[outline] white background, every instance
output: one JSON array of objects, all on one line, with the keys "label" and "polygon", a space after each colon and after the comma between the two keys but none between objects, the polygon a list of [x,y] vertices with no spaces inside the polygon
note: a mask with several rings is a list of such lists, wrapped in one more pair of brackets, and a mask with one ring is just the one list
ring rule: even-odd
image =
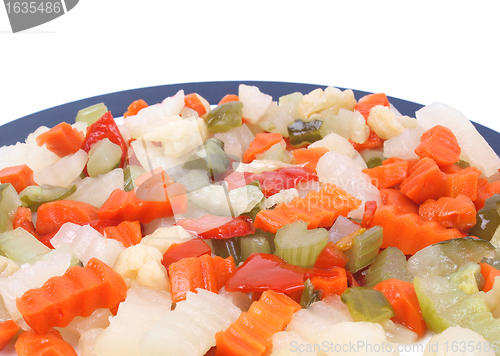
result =
[{"label": "white background", "polygon": [[29,30],[12,34],[5,9],[0,7],[0,124],[60,104],[96,95],[133,88],[174,83],[219,80],[261,80],[299,82],[336,86],[378,92],[423,104],[435,101],[443,102],[458,108],[470,119],[500,131],[499,89],[500,75],[500,26],[498,1],[291,1],[272,0],[258,1],[81,0],[75,8],[62,17]]}]

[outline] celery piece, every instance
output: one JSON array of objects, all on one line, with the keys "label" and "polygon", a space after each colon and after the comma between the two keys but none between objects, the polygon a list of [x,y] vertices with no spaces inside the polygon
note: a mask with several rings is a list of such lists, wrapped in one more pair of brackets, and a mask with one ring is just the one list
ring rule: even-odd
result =
[{"label": "celery piece", "polygon": [[458,288],[465,293],[471,295],[475,293],[479,292],[480,285],[484,283],[484,278],[481,273],[481,269],[479,264],[471,262],[467,262],[459,268],[457,272],[450,274],[449,278],[450,282],[456,284]]},{"label": "celery piece", "polygon": [[128,166],[124,168],[123,172],[124,176],[124,190],[126,191],[130,191],[136,188],[135,180],[140,176],[146,173],[147,173],[145,169],[143,167],[135,165],[128,165]]},{"label": "celery piece", "polygon": [[368,287],[349,287],[341,294],[341,299],[346,305],[354,321],[363,321],[376,323],[391,318],[396,315],[391,305],[385,296],[381,291],[375,290]]},{"label": "celery piece", "polygon": [[485,257],[493,257],[495,253],[495,247],[489,242],[481,239],[477,239],[470,237],[463,237],[449,240],[437,243],[427,247],[419,251],[409,258],[407,266],[410,273],[416,276],[422,277],[433,276],[443,276],[457,271],[464,263],[469,262],[479,263]]},{"label": "celery piece", "polygon": [[225,173],[230,164],[230,160],[224,150],[224,142],[221,140],[214,137],[207,140],[203,145],[202,149],[190,156],[184,164],[183,167],[189,169],[204,170],[208,172],[212,181],[218,181],[218,178]]},{"label": "celery piece", "polygon": [[354,273],[370,265],[377,256],[383,241],[383,229],[379,226],[374,226],[362,233],[354,237],[352,247],[344,251],[349,258],[346,268],[351,272]]},{"label": "celery piece", "polygon": [[122,155],[122,150],[120,146],[112,142],[108,138],[104,138],[93,145],[90,150],[88,155],[87,172],[90,177],[95,177],[101,174],[107,173],[114,169],[118,167],[121,161]]},{"label": "celery piece", "polygon": [[260,231],[260,232],[254,234],[241,237],[240,243],[241,251],[241,258],[243,262],[253,253],[264,253],[271,254],[272,252],[270,241],[274,235],[269,233]]},{"label": "celery piece", "polygon": [[243,115],[242,113],[243,103],[239,101],[234,101],[219,105],[210,111],[205,119],[209,133],[213,134],[227,131],[234,127],[238,127],[242,125],[242,119]]},{"label": "celery piece", "polygon": [[298,119],[288,126],[288,132],[291,145],[297,146],[301,145],[305,143],[312,143],[322,139],[320,129],[323,121],[319,120],[305,121]]},{"label": "celery piece", "polygon": [[275,239],[276,255],[277,255],[291,264],[309,268],[313,266],[319,254],[326,245],[328,241],[328,232],[325,228],[320,228],[308,230],[308,226],[307,222],[298,220],[279,229],[276,233]]},{"label": "celery piece", "polygon": [[240,241],[241,237],[232,237],[225,239],[212,239],[208,240],[211,244],[212,250],[214,254],[223,258],[227,258],[232,256],[237,267],[243,260],[241,254]]},{"label": "celery piece", "polygon": [[469,234],[480,238],[489,241],[492,237],[496,230],[500,224],[500,215],[498,211],[500,204],[500,194],[494,194],[486,200],[484,206],[477,212],[476,217],[476,224],[469,230]]},{"label": "celery piece", "polygon": [[17,193],[14,187],[9,183],[0,184],[0,233],[11,230],[13,229],[12,221],[17,211],[18,207],[21,207],[21,202]]},{"label": "celery piece", "polygon": [[47,202],[65,199],[67,197],[75,193],[77,189],[76,184],[69,187],[63,187],[46,184],[43,184],[39,186],[27,186],[24,190],[20,192],[19,196],[23,206],[29,208],[33,211],[37,211],[40,205]]},{"label": "celery piece", "polygon": [[413,277],[407,268],[407,261],[406,257],[401,250],[396,247],[389,246],[382,251],[369,266],[368,271],[364,279],[364,285],[368,287],[372,287],[381,282],[393,278],[405,281],[411,282],[413,281]]},{"label": "celery piece", "polygon": [[24,229],[20,227],[0,234],[0,253],[3,255],[20,264],[28,263],[31,264],[42,259],[43,256],[51,250],[51,249],[38,240],[38,239]]},{"label": "celery piece", "polygon": [[104,103],[99,103],[94,105],[84,108],[78,111],[77,115],[75,118],[75,122],[83,121],[90,125],[92,124],[102,117],[109,110]]},{"label": "celery piece", "polygon": [[310,280],[311,279],[307,279],[304,283],[304,289],[301,297],[300,304],[303,309],[305,309],[314,303],[321,300],[322,296],[322,291],[320,290],[316,290],[315,291],[314,286]]},{"label": "celery piece", "polygon": [[[413,284],[421,307],[423,317],[429,329],[436,333],[440,333],[449,327],[456,325],[473,330],[481,335],[491,343],[497,343],[500,338],[500,319],[494,318],[481,293],[477,293],[469,295],[464,292],[455,284],[449,280],[448,276],[433,276],[429,277],[415,277]],[[498,351],[495,354],[500,355]]]}]

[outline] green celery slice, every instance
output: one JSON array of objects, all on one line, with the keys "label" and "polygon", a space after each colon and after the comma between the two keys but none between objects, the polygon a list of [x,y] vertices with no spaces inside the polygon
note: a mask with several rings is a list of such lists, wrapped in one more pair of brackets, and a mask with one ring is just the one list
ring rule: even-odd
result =
[{"label": "green celery slice", "polygon": [[122,155],[122,150],[120,146],[112,142],[108,138],[104,138],[93,145],[90,150],[88,155],[87,172],[90,177],[95,177],[101,174],[107,173],[114,169],[118,167],[121,161]]},{"label": "green celery slice", "polygon": [[326,245],[328,241],[328,232],[325,228],[320,228],[308,230],[306,221],[296,221],[281,228],[276,232],[275,241],[276,250],[275,254],[285,260],[289,263],[295,265],[308,268],[313,267],[316,260],[321,251]]},{"label": "green celery slice", "polygon": [[373,226],[362,233],[354,237],[351,247],[343,252],[350,258],[346,265],[346,269],[353,273],[357,272],[371,264],[377,256],[383,241],[383,229],[379,226]]},{"label": "green celery slice", "polygon": [[65,199],[67,197],[75,193],[77,189],[76,184],[69,187],[63,187],[46,184],[43,184],[39,186],[27,186],[24,190],[20,192],[19,196],[23,206],[29,208],[33,211],[37,211],[40,205],[47,202]]},{"label": "green celery slice", "polygon": [[274,251],[272,251],[270,240],[272,242],[274,235],[263,231],[260,231],[254,234],[245,236],[240,238],[241,257],[242,261],[246,260],[252,253],[265,253],[270,254]]},{"label": "green celery slice", "polygon": [[396,247],[389,246],[382,251],[369,266],[368,271],[364,279],[364,286],[372,287],[381,282],[393,278],[409,282],[413,282],[413,275],[407,270],[407,261],[406,257],[401,250]]},{"label": "green celery slice", "polygon": [[19,264],[27,263],[31,264],[41,259],[46,254],[51,251],[51,249],[38,240],[38,239],[24,229],[20,227],[0,234],[0,253],[4,256],[9,258]]},{"label": "green celery slice", "polygon": [[95,122],[103,116],[109,110],[104,103],[99,103],[79,110],[75,119],[75,122],[81,122],[79,121],[86,122],[89,126]]},{"label": "green celery slice", "polygon": [[219,105],[210,111],[205,120],[208,129],[211,134],[223,132],[230,130],[231,128],[238,127],[242,125],[242,121],[243,115],[242,113],[243,103],[239,101],[234,101]]},{"label": "green celery slice", "polygon": [[9,183],[0,184],[0,233],[11,230],[13,229],[12,221],[17,211],[18,207],[20,207],[22,203],[14,187]]},{"label": "green celery slice", "polygon": [[371,289],[371,288],[362,286],[364,287],[351,287],[346,289],[341,295],[341,299],[346,305],[354,321],[363,321],[376,323],[391,318],[396,315],[391,305],[385,296],[381,291]]}]

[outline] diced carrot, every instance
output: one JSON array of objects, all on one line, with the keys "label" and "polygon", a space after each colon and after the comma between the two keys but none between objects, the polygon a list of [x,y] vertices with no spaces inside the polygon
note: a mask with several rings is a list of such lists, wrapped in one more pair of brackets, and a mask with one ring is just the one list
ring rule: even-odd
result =
[{"label": "diced carrot", "polygon": [[434,221],[424,221],[416,214],[407,213],[405,214],[400,213],[396,207],[391,205],[382,205],[377,207],[372,222],[373,226],[378,225],[383,228],[383,242],[381,248],[385,248],[389,246],[397,247],[406,255],[412,255],[423,248],[435,243],[455,238],[464,237],[461,232],[453,228],[446,229],[442,227]]},{"label": "diced carrot", "polygon": [[52,152],[61,157],[77,152],[80,148],[84,138],[84,134],[79,131],[66,122],[63,122],[58,124],[49,130],[38,135],[36,139],[36,142],[38,146],[44,145]]},{"label": "diced carrot", "polygon": [[71,222],[77,224],[83,224],[98,219],[97,208],[88,203],[79,201],[62,200],[44,203],[37,209],[36,230],[39,235],[44,235],[57,232],[62,225],[67,222]]},{"label": "diced carrot", "polygon": [[436,199],[442,196],[443,194],[446,182],[446,174],[442,172],[434,161],[430,158],[424,157],[409,170],[408,177],[403,180],[400,185],[400,191],[416,203],[419,204],[423,203],[426,199]]},{"label": "diced carrot", "polygon": [[280,228],[297,220],[303,220],[307,222],[309,230],[319,227],[330,227],[340,214],[346,216],[350,211],[355,209],[360,206],[361,201],[350,195],[335,185],[326,183],[322,185],[320,192],[310,191],[305,198],[294,198],[290,204],[279,203],[273,210],[262,210],[257,213],[254,223],[255,228],[274,233]]},{"label": "diced carrot", "polygon": [[420,306],[413,284],[409,282],[396,279],[391,279],[380,282],[373,289],[381,291],[386,297],[393,308],[395,315],[391,320],[396,323],[403,324],[411,330],[418,334],[419,337],[423,335],[427,329],[422,314]]},{"label": "diced carrot", "polygon": [[246,152],[244,153],[243,160],[244,163],[248,163],[252,161],[256,158],[256,155],[260,154],[268,150],[272,146],[282,141],[283,137],[278,133],[274,133],[264,132],[262,133],[257,133],[254,139],[250,144]]},{"label": "diced carrot", "polygon": [[341,295],[345,290],[348,286],[348,280],[345,268],[339,267],[335,267],[329,270],[332,276],[314,276],[310,278],[310,280],[314,287],[314,289],[321,290],[322,292],[322,299],[334,295]]},{"label": "diced carrot", "polygon": [[158,218],[171,216],[178,213],[182,213],[187,211],[187,202],[186,187],[182,184],[176,183],[161,169],[148,173],[140,177],[136,180],[137,188],[129,192],[119,189],[114,190],[98,211],[99,219],[105,219],[123,221],[133,221],[137,220],[142,223],[148,223]]},{"label": "diced carrot", "polygon": [[143,99],[140,99],[136,100],[129,105],[127,109],[127,113],[126,111],[123,115],[124,119],[125,118],[129,116],[134,116],[138,114],[138,112],[144,108],[148,107],[148,105]]},{"label": "diced carrot", "polygon": [[162,263],[167,270],[172,263],[179,261],[184,258],[193,257],[199,257],[205,254],[211,254],[212,251],[205,241],[199,238],[195,238],[181,243],[175,243],[169,246],[166,252],[163,254]]},{"label": "diced carrot", "polygon": [[229,277],[235,271],[234,260],[230,256],[225,263],[219,260],[225,260],[218,256],[213,257],[208,254],[204,254],[199,257],[188,257],[172,263],[169,265],[168,274],[170,278],[171,285],[172,301],[176,303],[185,299],[188,291],[196,292],[196,289],[200,288],[217,293],[219,289],[223,286]]},{"label": "diced carrot", "polygon": [[374,149],[382,147],[383,143],[383,141],[374,131],[370,130],[370,133],[368,139],[363,143],[357,143],[351,140],[348,141],[351,143],[355,150],[360,151],[361,151],[365,149]]},{"label": "diced carrot", "polygon": [[476,210],[474,205],[470,198],[464,195],[460,195],[454,198],[448,197],[442,197],[437,200],[430,199],[426,201],[419,206],[419,215],[423,220],[430,221],[436,221],[441,226],[445,228],[455,228],[461,231],[467,231],[476,224]]},{"label": "diced carrot", "polygon": [[216,356],[262,356],[268,354],[272,347],[272,335],[283,330],[290,323],[293,313],[301,309],[299,304],[284,294],[275,292],[270,289],[262,293],[258,301],[254,301],[248,311],[241,313],[237,320],[224,331],[221,331],[216,334]]},{"label": "diced carrot", "polygon": [[13,166],[4,168],[0,170],[0,183],[9,183],[13,186],[17,193],[19,193],[27,187],[33,185],[37,185],[33,178],[33,170],[26,165],[24,163],[23,165]]},{"label": "diced carrot", "polygon": [[381,189],[393,187],[399,184],[407,177],[408,167],[408,163],[403,160],[384,164],[373,168],[363,169],[363,172],[369,175],[371,179],[372,184]]},{"label": "diced carrot", "polygon": [[30,209],[26,207],[18,207],[18,208],[13,220],[13,229],[20,227],[22,228],[33,235],[33,236],[37,237],[38,235],[32,221],[32,213]]},{"label": "diced carrot", "polygon": [[[446,181],[443,195],[454,198],[460,195],[464,195],[468,197],[473,201],[477,199],[478,191],[478,183],[479,177],[481,173],[477,168],[471,167],[467,167],[469,168],[461,169],[453,173],[446,173]],[[452,165],[449,167],[456,166],[457,165]]]},{"label": "diced carrot", "polygon": [[77,353],[71,344],[63,339],[59,331],[52,329],[44,333],[38,333],[32,330],[21,333],[15,344],[15,349],[18,356],[31,356],[35,355],[40,356],[77,356]]},{"label": "diced carrot", "polygon": [[485,280],[482,291],[486,292],[490,291],[493,287],[495,280],[496,277],[500,276],[500,270],[486,263],[482,262],[479,263],[479,264],[481,268],[481,273]]},{"label": "diced carrot", "polygon": [[354,108],[354,110],[359,112],[363,115],[365,119],[367,119],[371,110],[375,106],[380,105],[390,107],[390,103],[385,93],[375,93],[366,95],[359,99]]},{"label": "diced carrot", "polygon": [[325,153],[329,152],[329,149],[325,147],[312,147],[308,148],[301,148],[291,151],[295,159],[295,164],[305,164],[305,167],[312,170],[312,171],[316,172],[316,167],[319,160]]},{"label": "diced carrot", "polygon": [[461,149],[455,136],[449,128],[441,125],[436,125],[423,133],[421,137],[421,144],[415,149],[415,153],[421,158],[427,157],[431,158],[436,162],[438,166],[444,166],[451,165],[459,161]]},{"label": "diced carrot", "polygon": [[125,247],[129,247],[133,245],[137,244],[141,241],[142,237],[140,221],[135,221],[124,221],[116,226],[108,226],[103,228],[103,232],[107,238],[114,239],[121,242]]},{"label": "diced carrot", "polygon": [[239,101],[239,99],[238,95],[232,94],[227,94],[219,101],[218,105],[221,105],[228,102]]},{"label": "diced carrot", "polygon": [[473,200],[477,210],[480,210],[484,205],[486,199],[490,197],[494,194],[500,194],[500,181],[494,181],[490,183],[484,178],[478,178],[478,192],[476,200]]},{"label": "diced carrot", "polygon": [[17,333],[20,329],[20,327],[12,320],[6,320],[8,321],[0,322],[0,351],[5,348],[5,347],[10,341]]},{"label": "diced carrot", "polygon": [[192,93],[185,95],[184,101],[185,103],[185,107],[186,107],[190,108],[196,111],[200,117],[201,117],[206,114],[210,107],[209,106],[208,102],[198,94],[196,93]]},{"label": "diced carrot", "polygon": [[71,267],[61,276],[51,277],[44,283],[42,287],[28,290],[16,301],[17,307],[27,324],[35,331],[42,334],[47,332],[54,327],[65,327],[77,316],[90,316],[97,308],[113,308],[126,298],[127,286],[122,277],[109,266],[95,258],[91,258],[85,267]]},{"label": "diced carrot", "polygon": [[384,189],[380,189],[380,191],[382,202],[386,205],[390,205],[394,206],[402,213],[411,213],[418,214],[418,205],[397,189],[389,188]]}]

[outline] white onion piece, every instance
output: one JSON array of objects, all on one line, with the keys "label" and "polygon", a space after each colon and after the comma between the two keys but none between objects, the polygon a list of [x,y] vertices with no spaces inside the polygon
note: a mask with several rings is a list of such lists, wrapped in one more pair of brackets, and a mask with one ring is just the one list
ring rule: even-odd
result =
[{"label": "white onion piece", "polygon": [[238,94],[239,99],[243,104],[242,112],[244,118],[252,124],[256,124],[264,114],[270,105],[272,101],[272,96],[263,93],[255,86],[251,86],[240,84]]},{"label": "white onion piece", "polygon": [[420,144],[420,138],[424,130],[420,127],[412,129],[407,128],[398,136],[393,137],[388,140],[384,142],[384,148],[383,155],[386,157],[395,157],[400,158],[405,160],[412,159],[419,159],[418,155],[414,152],[415,148]]},{"label": "white onion piece", "polygon": [[110,266],[114,265],[117,257],[125,248],[122,243],[116,240],[106,238],[93,228],[87,225],[82,226],[68,222],[62,225],[58,232],[51,238],[50,243],[56,248],[61,246],[68,245],[84,265],[93,257],[98,259]]},{"label": "white onion piece", "polygon": [[79,177],[87,162],[88,156],[86,152],[80,149],[75,153],[64,157],[60,159],[54,164],[34,173],[34,180],[38,185],[47,184],[64,187],[68,186]]},{"label": "white onion piece", "polygon": [[384,330],[380,324],[368,322],[344,322],[332,326],[319,333],[319,339],[330,346],[324,350],[326,355],[362,355],[366,356],[395,355],[399,355],[397,346],[387,341],[386,335]]},{"label": "white onion piece", "polygon": [[500,167],[500,159],[488,143],[479,133],[472,123],[466,118],[464,114],[454,108],[442,103],[432,103],[417,111],[416,115],[419,125],[426,130],[436,125],[442,125],[448,127],[454,133],[461,148],[461,153],[460,158],[466,161],[479,169],[488,177],[497,172]]},{"label": "white onion piece", "polygon": [[332,152],[337,152],[345,155],[351,158],[353,158],[356,152],[357,152],[354,148],[352,144],[344,137],[334,132],[328,134],[322,139],[315,142],[308,146],[312,148],[317,147],[323,147],[328,148]]},{"label": "white onion piece", "polygon": [[342,238],[358,230],[359,230],[360,226],[349,219],[343,216],[339,216],[329,230],[329,241],[336,243],[338,241]]},{"label": "white onion piece", "polygon": [[126,299],[121,304],[115,317],[111,318],[109,327],[105,329],[98,337],[96,341],[95,348],[96,354],[103,356],[130,356],[139,354],[139,347],[143,337],[153,326],[155,322],[163,317],[166,313],[170,312],[172,302],[170,293],[162,291],[158,291],[151,288],[135,284],[128,290]]},{"label": "white onion piece", "polygon": [[448,328],[441,333],[433,336],[426,346],[423,356],[439,356],[443,355],[464,356],[490,356],[494,356],[495,354],[494,350],[495,346],[487,341],[486,339],[476,332],[469,329],[458,326],[454,326]]},{"label": "white onion piece", "polygon": [[66,327],[67,330],[72,332],[78,335],[82,335],[87,331],[91,329],[100,328],[106,328],[109,324],[109,318],[113,316],[113,315],[109,309],[99,308],[93,312],[90,316],[84,317],[80,316],[76,316]]},{"label": "white onion piece", "polygon": [[283,331],[276,333],[272,336],[273,350],[271,356],[286,356],[290,355],[297,356],[315,356],[319,354],[314,350],[318,348],[318,345],[314,345],[302,339],[298,333],[293,331]]},{"label": "white onion piece", "polygon": [[233,128],[226,132],[217,134],[214,136],[224,142],[224,150],[227,155],[233,156],[237,158],[238,160],[242,160],[244,154],[255,137],[246,124],[244,124],[240,127]]},{"label": "white onion piece", "polygon": [[184,105],[184,91],[180,89],[174,96],[164,99],[162,103],[157,104],[144,108],[136,115],[125,118],[124,123],[130,130],[131,137],[136,138],[140,138],[146,133],[152,131],[163,124],[169,121],[171,116],[180,115]]},{"label": "white onion piece", "polygon": [[410,344],[414,344],[418,339],[418,334],[401,324],[395,323],[389,319],[387,319],[379,323],[384,328],[388,340],[393,343]]},{"label": "white onion piece", "polygon": [[0,147],[0,169],[18,165],[25,164],[36,172],[54,164],[60,159],[57,155],[48,150],[45,146],[40,147],[35,144],[18,143],[14,145]]},{"label": "white onion piece", "polygon": [[124,178],[123,169],[117,168],[108,173],[100,175],[96,177],[87,177],[76,183],[77,191],[66,199],[70,200],[85,202],[99,208],[106,200],[115,189],[123,189],[124,183]]}]

